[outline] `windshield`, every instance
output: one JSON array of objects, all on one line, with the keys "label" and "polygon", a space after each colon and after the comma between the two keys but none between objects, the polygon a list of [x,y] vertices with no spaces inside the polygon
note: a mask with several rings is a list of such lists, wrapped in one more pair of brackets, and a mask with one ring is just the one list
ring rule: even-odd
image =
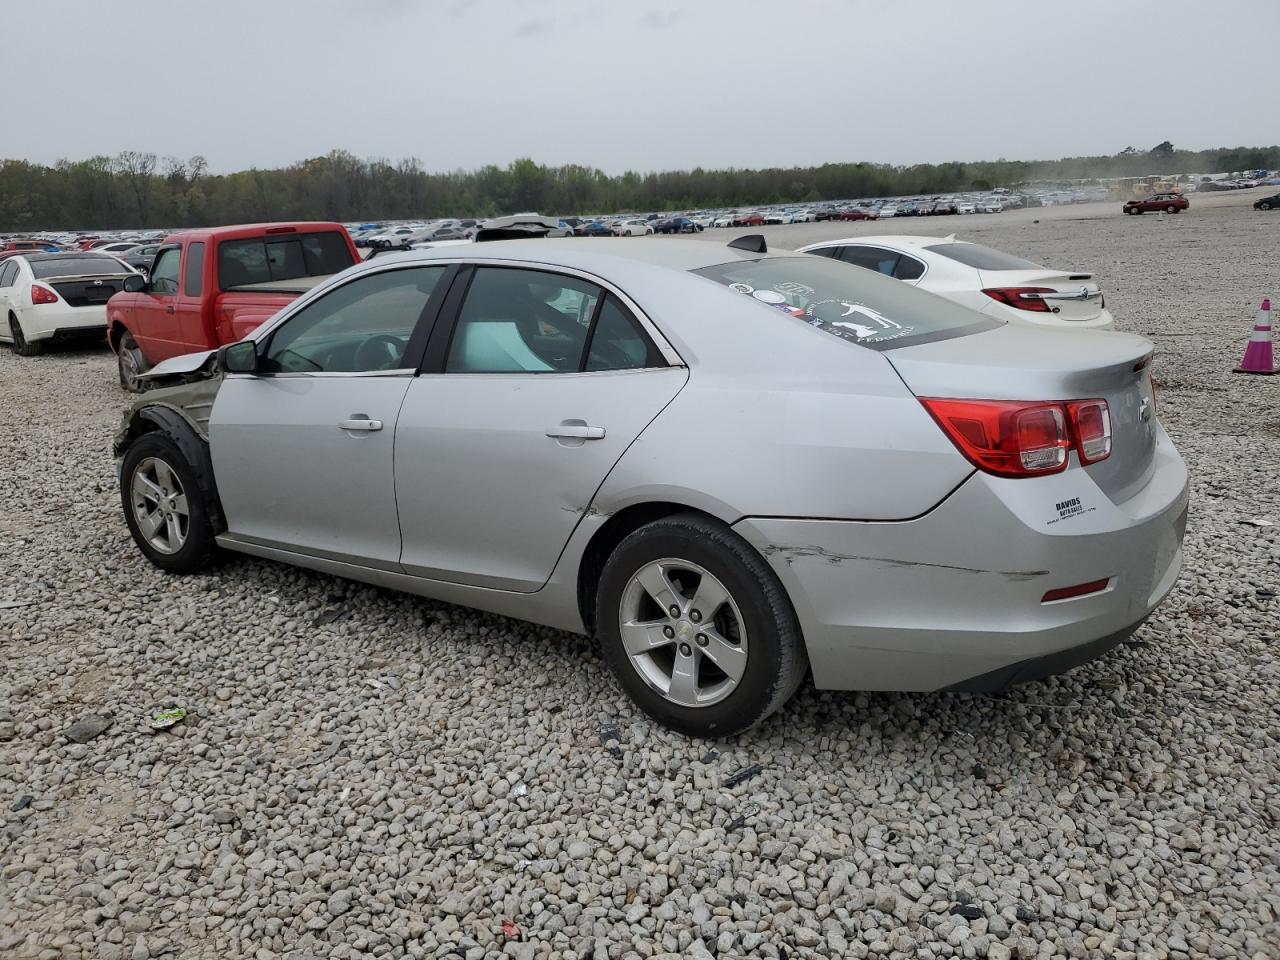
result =
[{"label": "windshield", "polygon": [[842,339],[879,350],[949,338],[999,327],[1001,322],[901,282],[840,261],[804,255],[727,263],[692,271]]},{"label": "windshield", "polygon": [[229,241],[220,244],[218,255],[219,285],[222,290],[264,282],[330,275],[350,267],[354,262],[344,237],[336,232],[320,232]]},{"label": "windshield", "polygon": [[132,270],[113,258],[104,256],[87,257],[87,256],[28,261],[33,275],[37,279],[78,276],[117,275],[132,273]]},{"label": "windshield", "polygon": [[1041,265],[979,244],[967,242],[955,242],[929,246],[924,249],[976,269],[993,271],[1006,270],[1039,269]]}]

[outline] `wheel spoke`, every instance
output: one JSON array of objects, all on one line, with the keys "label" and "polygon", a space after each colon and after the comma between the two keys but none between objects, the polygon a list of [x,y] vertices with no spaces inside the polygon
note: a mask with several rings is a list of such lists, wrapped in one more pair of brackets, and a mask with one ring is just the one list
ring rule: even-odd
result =
[{"label": "wheel spoke", "polygon": [[621,624],[621,634],[624,648],[630,656],[641,655],[674,643],[674,639],[666,637],[663,632],[663,623],[633,621]]},{"label": "wheel spoke", "polygon": [[157,480],[162,490],[169,491],[174,491],[176,487],[173,474],[171,470],[167,464],[160,460],[156,460],[154,468]]},{"label": "wheel spoke", "polygon": [[731,643],[717,631],[709,629],[703,631],[708,639],[708,644],[700,649],[702,654],[712,661],[734,684],[741,679],[745,670],[747,657],[741,646]]},{"label": "wheel spoke", "polygon": [[669,698],[678,703],[688,706],[697,706],[697,662],[693,656],[685,656],[677,652],[667,694]]},{"label": "wheel spoke", "polygon": [[690,603],[690,607],[697,610],[700,614],[703,621],[711,621],[717,610],[725,603],[728,598],[727,590],[711,575],[702,575],[694,596]]},{"label": "wheel spoke", "polygon": [[171,514],[166,517],[166,537],[170,549],[175,551],[179,549],[182,543],[182,537],[180,525],[178,519],[175,515]]},{"label": "wheel spoke", "polygon": [[141,513],[136,514],[140,530],[146,539],[150,539],[154,537],[159,530],[164,521],[163,515],[158,510],[153,512]]},{"label": "wheel spoke", "polygon": [[188,516],[188,509],[187,500],[184,494],[179,494],[174,498],[173,509],[175,513],[183,517]]},{"label": "wheel spoke", "polygon": [[134,473],[132,487],[135,495],[148,500],[157,501],[164,495],[158,486],[150,480],[139,470]]},{"label": "wheel spoke", "polygon": [[684,610],[684,601],[660,563],[653,563],[644,567],[637,573],[635,578],[666,615],[672,606],[680,610]]}]

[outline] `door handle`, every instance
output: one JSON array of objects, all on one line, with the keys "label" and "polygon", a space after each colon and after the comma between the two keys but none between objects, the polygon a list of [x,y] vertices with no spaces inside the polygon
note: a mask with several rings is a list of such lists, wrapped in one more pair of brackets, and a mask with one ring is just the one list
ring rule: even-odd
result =
[{"label": "door handle", "polygon": [[546,436],[559,440],[564,439],[584,441],[604,438],[606,434],[605,428],[587,425],[585,421],[576,419],[563,420],[559,425],[546,430]]},{"label": "door handle", "polygon": [[378,431],[383,428],[383,423],[381,420],[371,419],[366,416],[360,415],[356,415],[352,417],[342,421],[338,425],[340,429],[350,431],[369,432]]},{"label": "door handle", "polygon": [[166,307],[166,314],[175,314],[175,308],[172,304]]}]

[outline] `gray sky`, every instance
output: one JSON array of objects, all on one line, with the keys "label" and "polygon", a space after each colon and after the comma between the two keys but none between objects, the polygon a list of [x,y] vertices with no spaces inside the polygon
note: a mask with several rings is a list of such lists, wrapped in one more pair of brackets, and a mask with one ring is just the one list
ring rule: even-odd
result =
[{"label": "gray sky", "polygon": [[607,170],[785,166],[856,160],[898,163],[993,159],[1045,159],[1150,147],[1167,138],[1186,148],[1267,144],[1277,139],[1275,37],[1280,35],[1280,0],[1235,0],[1226,6],[1181,0],[425,0],[11,0],[3,4],[5,49],[0,89],[8,100],[31,105],[10,112],[0,156],[44,162],[135,149],[166,155],[206,155],[214,171],[281,165],[343,147],[362,157],[419,158],[430,171],[504,164],[523,154],[548,164],[575,162]]}]

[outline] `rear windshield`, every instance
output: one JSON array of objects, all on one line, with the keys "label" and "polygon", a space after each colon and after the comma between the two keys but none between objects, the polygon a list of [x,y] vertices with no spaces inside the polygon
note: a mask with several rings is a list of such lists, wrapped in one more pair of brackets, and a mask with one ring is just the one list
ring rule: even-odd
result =
[{"label": "rear windshield", "polygon": [[218,255],[219,287],[224,290],[264,282],[328,275],[342,271],[354,263],[344,237],[335,231],[229,241],[220,244]]},{"label": "rear windshield", "polygon": [[28,261],[34,277],[38,279],[73,276],[96,276],[128,274],[133,271],[112,257],[101,257],[76,257]]},{"label": "rear windshield", "polygon": [[879,350],[949,338],[999,327],[1001,322],[896,280],[843,262],[805,255],[733,262],[700,269],[696,273],[842,339]]},{"label": "rear windshield", "polygon": [[923,248],[933,253],[943,256],[979,270],[1009,270],[1038,269],[1041,265],[982,245],[968,242],[959,242],[933,245]]}]

